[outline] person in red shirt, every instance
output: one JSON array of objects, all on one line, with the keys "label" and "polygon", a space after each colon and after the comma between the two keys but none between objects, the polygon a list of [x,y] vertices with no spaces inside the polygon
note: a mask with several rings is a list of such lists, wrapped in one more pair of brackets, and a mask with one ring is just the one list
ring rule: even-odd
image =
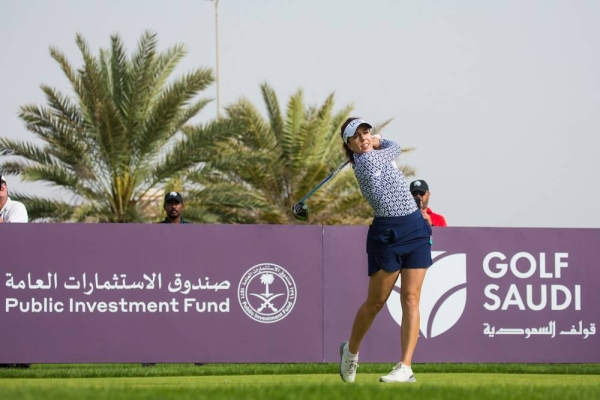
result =
[{"label": "person in red shirt", "polygon": [[432,226],[446,227],[447,225],[445,218],[440,214],[434,213],[428,206],[429,201],[430,197],[430,193],[428,185],[424,180],[416,180],[410,183],[410,191],[418,205],[425,220]]}]

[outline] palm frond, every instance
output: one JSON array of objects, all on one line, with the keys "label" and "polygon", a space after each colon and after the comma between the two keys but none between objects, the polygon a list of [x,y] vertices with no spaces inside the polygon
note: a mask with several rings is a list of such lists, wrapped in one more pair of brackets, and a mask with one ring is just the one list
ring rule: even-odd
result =
[{"label": "palm frond", "polygon": [[[174,82],[162,92],[151,110],[149,111],[147,121],[140,137],[140,141],[137,147],[140,151],[139,157],[143,158],[148,155],[153,154],[178,132],[183,124],[185,124],[195,114],[187,113],[184,108],[195,95],[195,94],[204,89],[214,81],[211,70],[197,70]],[[196,109],[198,111],[203,107],[198,107],[203,103],[195,103]],[[181,119],[182,115],[186,115],[187,119]]]},{"label": "palm frond", "polygon": [[280,108],[278,100],[275,91],[265,82],[260,85],[260,86],[264,102],[266,106],[268,118],[272,132],[273,132],[278,144],[281,144],[284,136],[284,126]]},{"label": "palm frond", "polygon": [[43,149],[32,143],[21,141],[16,141],[6,138],[0,138],[0,155],[8,155],[19,156],[31,161],[46,165],[52,164],[52,157],[46,153]]},{"label": "palm frond", "polygon": [[299,163],[302,163],[302,152],[298,149],[303,149],[307,144],[307,139],[302,133],[302,127],[305,116],[305,108],[302,90],[298,90],[295,94],[291,96],[287,104],[285,126],[285,135],[283,139],[282,144],[285,156],[290,158],[291,164],[290,162],[291,167],[297,170]]}]

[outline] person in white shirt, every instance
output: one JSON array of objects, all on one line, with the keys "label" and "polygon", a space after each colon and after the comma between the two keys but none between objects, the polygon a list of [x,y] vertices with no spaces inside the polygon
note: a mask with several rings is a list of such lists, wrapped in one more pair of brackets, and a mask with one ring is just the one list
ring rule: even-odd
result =
[{"label": "person in white shirt", "polygon": [[28,216],[26,208],[21,202],[15,201],[10,199],[7,184],[5,178],[0,175],[0,223],[28,223]]},{"label": "person in white shirt", "polygon": [[[5,179],[0,173],[0,223],[28,223],[28,215],[25,206],[20,202],[11,200],[8,194],[7,184]],[[0,368],[9,368],[13,367],[20,368],[29,368],[31,364],[0,364]]]}]

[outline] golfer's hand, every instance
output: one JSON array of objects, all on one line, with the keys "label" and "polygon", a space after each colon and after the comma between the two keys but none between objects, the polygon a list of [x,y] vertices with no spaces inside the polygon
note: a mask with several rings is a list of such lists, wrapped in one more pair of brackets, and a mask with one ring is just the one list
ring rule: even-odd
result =
[{"label": "golfer's hand", "polygon": [[373,149],[380,149],[381,147],[381,142],[380,144],[381,135],[379,134],[375,134],[377,135],[373,135],[371,140]]}]

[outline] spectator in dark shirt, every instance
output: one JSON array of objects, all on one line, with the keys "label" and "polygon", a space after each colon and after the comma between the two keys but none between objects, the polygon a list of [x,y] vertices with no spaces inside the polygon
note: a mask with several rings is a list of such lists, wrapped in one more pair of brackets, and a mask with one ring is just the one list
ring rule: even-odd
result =
[{"label": "spectator in dark shirt", "polygon": [[167,214],[166,218],[159,223],[180,223],[185,224],[190,223],[183,218],[182,214],[185,207],[182,196],[179,192],[172,191],[166,194],[163,207]]}]

